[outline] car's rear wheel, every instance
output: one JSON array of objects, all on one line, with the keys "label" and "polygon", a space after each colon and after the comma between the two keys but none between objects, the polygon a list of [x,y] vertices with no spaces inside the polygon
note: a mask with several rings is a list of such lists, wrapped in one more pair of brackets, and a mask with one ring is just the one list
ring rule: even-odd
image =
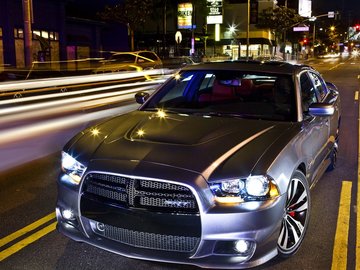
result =
[{"label": "car's rear wheel", "polygon": [[299,171],[295,171],[289,183],[287,194],[287,199],[285,207],[285,214],[283,218],[280,233],[278,240],[278,248],[279,256],[284,257],[288,257],[296,253],[302,242],[306,233],[310,216],[310,192],[308,183],[303,173]]}]

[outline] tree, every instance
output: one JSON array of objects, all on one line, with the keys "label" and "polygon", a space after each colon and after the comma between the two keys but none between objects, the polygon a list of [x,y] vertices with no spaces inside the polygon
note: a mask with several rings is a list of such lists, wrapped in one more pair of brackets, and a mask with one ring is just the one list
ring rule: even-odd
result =
[{"label": "tree", "polygon": [[120,3],[113,6],[106,6],[103,11],[98,13],[98,16],[102,19],[108,21],[118,22],[119,23],[126,24],[130,33],[131,39],[131,50],[134,51],[134,34],[135,30],[144,25],[146,21],[149,17],[152,12],[153,8],[153,0],[125,0]]},{"label": "tree", "polygon": [[289,8],[282,6],[280,6],[274,9],[270,8],[264,9],[259,15],[257,27],[260,28],[269,28],[274,31],[277,44],[280,39],[284,34],[284,40],[286,31],[300,22],[304,21],[304,18],[299,15],[294,9]]}]

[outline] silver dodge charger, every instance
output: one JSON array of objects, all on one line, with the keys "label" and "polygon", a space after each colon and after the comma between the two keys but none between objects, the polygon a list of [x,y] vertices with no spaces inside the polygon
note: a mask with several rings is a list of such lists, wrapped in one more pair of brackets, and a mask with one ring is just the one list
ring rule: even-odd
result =
[{"label": "silver dodge charger", "polygon": [[250,61],[209,63],[186,67],[173,76],[151,94],[144,92],[137,93],[135,99],[141,105],[138,110],[114,117],[87,129],[78,134],[66,144],[62,153],[62,171],[58,179],[58,197],[56,211],[59,231],[73,240],[86,243],[127,257],[156,261],[196,265],[207,268],[247,268],[262,264],[276,256],[287,257],[297,252],[305,236],[311,213],[311,189],[322,176],[324,172],[335,168],[338,145],[340,118],[340,96],[335,85],[325,81],[317,71],[308,66],[291,64],[283,62],[263,62]]}]

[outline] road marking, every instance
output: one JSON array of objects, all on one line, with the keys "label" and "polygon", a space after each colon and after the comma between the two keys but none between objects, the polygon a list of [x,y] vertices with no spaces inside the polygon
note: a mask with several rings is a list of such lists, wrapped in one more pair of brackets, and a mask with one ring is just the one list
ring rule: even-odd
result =
[{"label": "road marking", "polygon": [[1,239],[0,240],[0,247],[1,247],[9,243],[27,233],[34,230],[47,222],[55,218],[55,212],[52,213],[42,218],[23,228]]},{"label": "road marking", "polygon": [[355,91],[355,98],[354,96],[355,101],[358,101],[359,99],[359,91]]},{"label": "road marking", "polygon": [[332,70],[338,67],[344,63],[340,63],[330,68],[329,70]]},{"label": "road marking", "polygon": [[0,253],[0,262],[17,252],[24,248],[28,245],[36,241],[47,234],[55,230],[57,222],[55,222],[40,230],[26,238],[18,242],[17,243],[1,252]]},{"label": "road marking", "polygon": [[352,186],[352,182],[348,181],[343,181],[342,184],[338,216],[335,238],[333,250],[332,267],[331,269],[334,270],[347,269],[348,242],[348,237],[350,217],[351,193]]}]

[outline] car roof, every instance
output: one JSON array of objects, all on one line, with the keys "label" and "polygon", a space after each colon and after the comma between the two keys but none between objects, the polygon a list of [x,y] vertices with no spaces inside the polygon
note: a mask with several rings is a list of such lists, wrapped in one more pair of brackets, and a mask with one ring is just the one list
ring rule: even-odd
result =
[{"label": "car roof", "polygon": [[139,51],[123,52],[118,52],[111,54],[114,55],[129,54],[135,55],[141,53],[145,52],[150,53],[156,54],[152,51],[141,50],[143,51]]},{"label": "car roof", "polygon": [[232,61],[212,62],[200,63],[202,64],[187,66],[181,70],[237,70],[255,72],[264,72],[269,73],[290,75],[295,74],[304,69],[313,70],[310,66],[305,65],[293,64],[285,62],[277,61],[268,61],[264,62],[260,61],[256,61],[250,60],[252,61]]}]

